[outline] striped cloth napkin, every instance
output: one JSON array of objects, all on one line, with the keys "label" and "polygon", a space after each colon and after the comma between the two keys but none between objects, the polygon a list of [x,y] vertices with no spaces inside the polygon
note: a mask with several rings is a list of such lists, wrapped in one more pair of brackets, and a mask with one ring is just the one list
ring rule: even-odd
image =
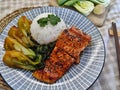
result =
[{"label": "striped cloth napkin", "polygon": [[[102,72],[98,79],[96,81],[88,90],[120,90],[120,82],[118,70],[117,63],[117,61],[115,47],[114,38],[109,36],[108,33],[108,28],[112,27],[111,26],[111,22],[115,22],[117,23],[117,27],[120,31],[120,1],[118,0],[114,0],[113,3],[114,1],[113,5],[110,10],[107,16],[107,18],[105,22],[104,26],[103,26],[100,28],[98,28],[100,31],[104,39],[106,48],[106,58],[104,67]],[[48,4],[49,0],[0,0],[0,19],[7,15],[8,14],[14,11],[15,10],[25,7],[38,6],[48,6]]]}]

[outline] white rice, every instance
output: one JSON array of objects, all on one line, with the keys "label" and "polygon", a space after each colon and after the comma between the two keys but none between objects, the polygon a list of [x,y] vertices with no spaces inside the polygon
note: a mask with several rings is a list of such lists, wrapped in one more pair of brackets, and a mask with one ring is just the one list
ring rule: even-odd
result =
[{"label": "white rice", "polygon": [[44,27],[40,27],[40,25],[36,22],[41,18],[49,16],[47,15],[52,13],[42,13],[44,14],[41,14],[35,18],[32,22],[30,32],[31,30],[31,34],[33,38],[34,39],[40,44],[47,44],[56,40],[57,40],[58,37],[65,28],[66,30],[66,26],[63,20],[61,18],[61,22],[60,22],[56,25],[54,26],[49,23],[47,23],[49,24]]}]

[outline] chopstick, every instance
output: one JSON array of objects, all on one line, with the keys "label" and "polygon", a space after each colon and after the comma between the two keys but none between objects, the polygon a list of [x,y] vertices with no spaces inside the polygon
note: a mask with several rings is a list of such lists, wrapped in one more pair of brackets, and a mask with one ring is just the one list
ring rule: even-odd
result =
[{"label": "chopstick", "polygon": [[119,75],[120,77],[120,51],[119,42],[117,30],[116,25],[116,23],[112,22],[112,28],[114,35],[115,43],[116,49],[117,59],[118,63]]},{"label": "chopstick", "polygon": [[[107,30],[109,31],[109,35],[112,36],[114,36],[113,30],[111,29]],[[119,38],[120,36],[120,32],[117,32],[118,36]]]}]

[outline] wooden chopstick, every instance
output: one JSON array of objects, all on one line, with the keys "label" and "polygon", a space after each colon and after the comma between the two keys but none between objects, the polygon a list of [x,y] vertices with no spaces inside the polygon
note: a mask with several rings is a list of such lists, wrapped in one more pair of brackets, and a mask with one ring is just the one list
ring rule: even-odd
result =
[{"label": "wooden chopstick", "polygon": [[120,51],[119,42],[117,30],[116,25],[116,23],[112,22],[112,28],[114,35],[115,43],[116,49],[117,59],[118,63],[119,75],[120,77]]},{"label": "wooden chopstick", "polygon": [[[111,29],[108,30],[110,36],[114,36],[113,30]],[[117,32],[118,36],[119,38],[120,36],[120,32]]]}]

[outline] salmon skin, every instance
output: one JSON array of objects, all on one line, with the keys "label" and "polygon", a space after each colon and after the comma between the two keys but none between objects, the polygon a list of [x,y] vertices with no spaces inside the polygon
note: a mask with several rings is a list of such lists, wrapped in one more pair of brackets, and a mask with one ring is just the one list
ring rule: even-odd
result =
[{"label": "salmon skin", "polygon": [[92,38],[88,35],[84,33],[80,30],[77,28],[73,26],[74,27],[72,27],[68,30],[64,30],[60,36],[59,36],[55,46],[51,54],[49,59],[45,61],[45,67],[44,69],[36,70],[37,71],[33,72],[33,76],[37,79],[43,82],[48,83],[54,83],[63,76],[66,72],[74,63],[79,64],[80,60],[80,58],[79,57],[81,52],[86,48],[89,43],[91,39]]}]

